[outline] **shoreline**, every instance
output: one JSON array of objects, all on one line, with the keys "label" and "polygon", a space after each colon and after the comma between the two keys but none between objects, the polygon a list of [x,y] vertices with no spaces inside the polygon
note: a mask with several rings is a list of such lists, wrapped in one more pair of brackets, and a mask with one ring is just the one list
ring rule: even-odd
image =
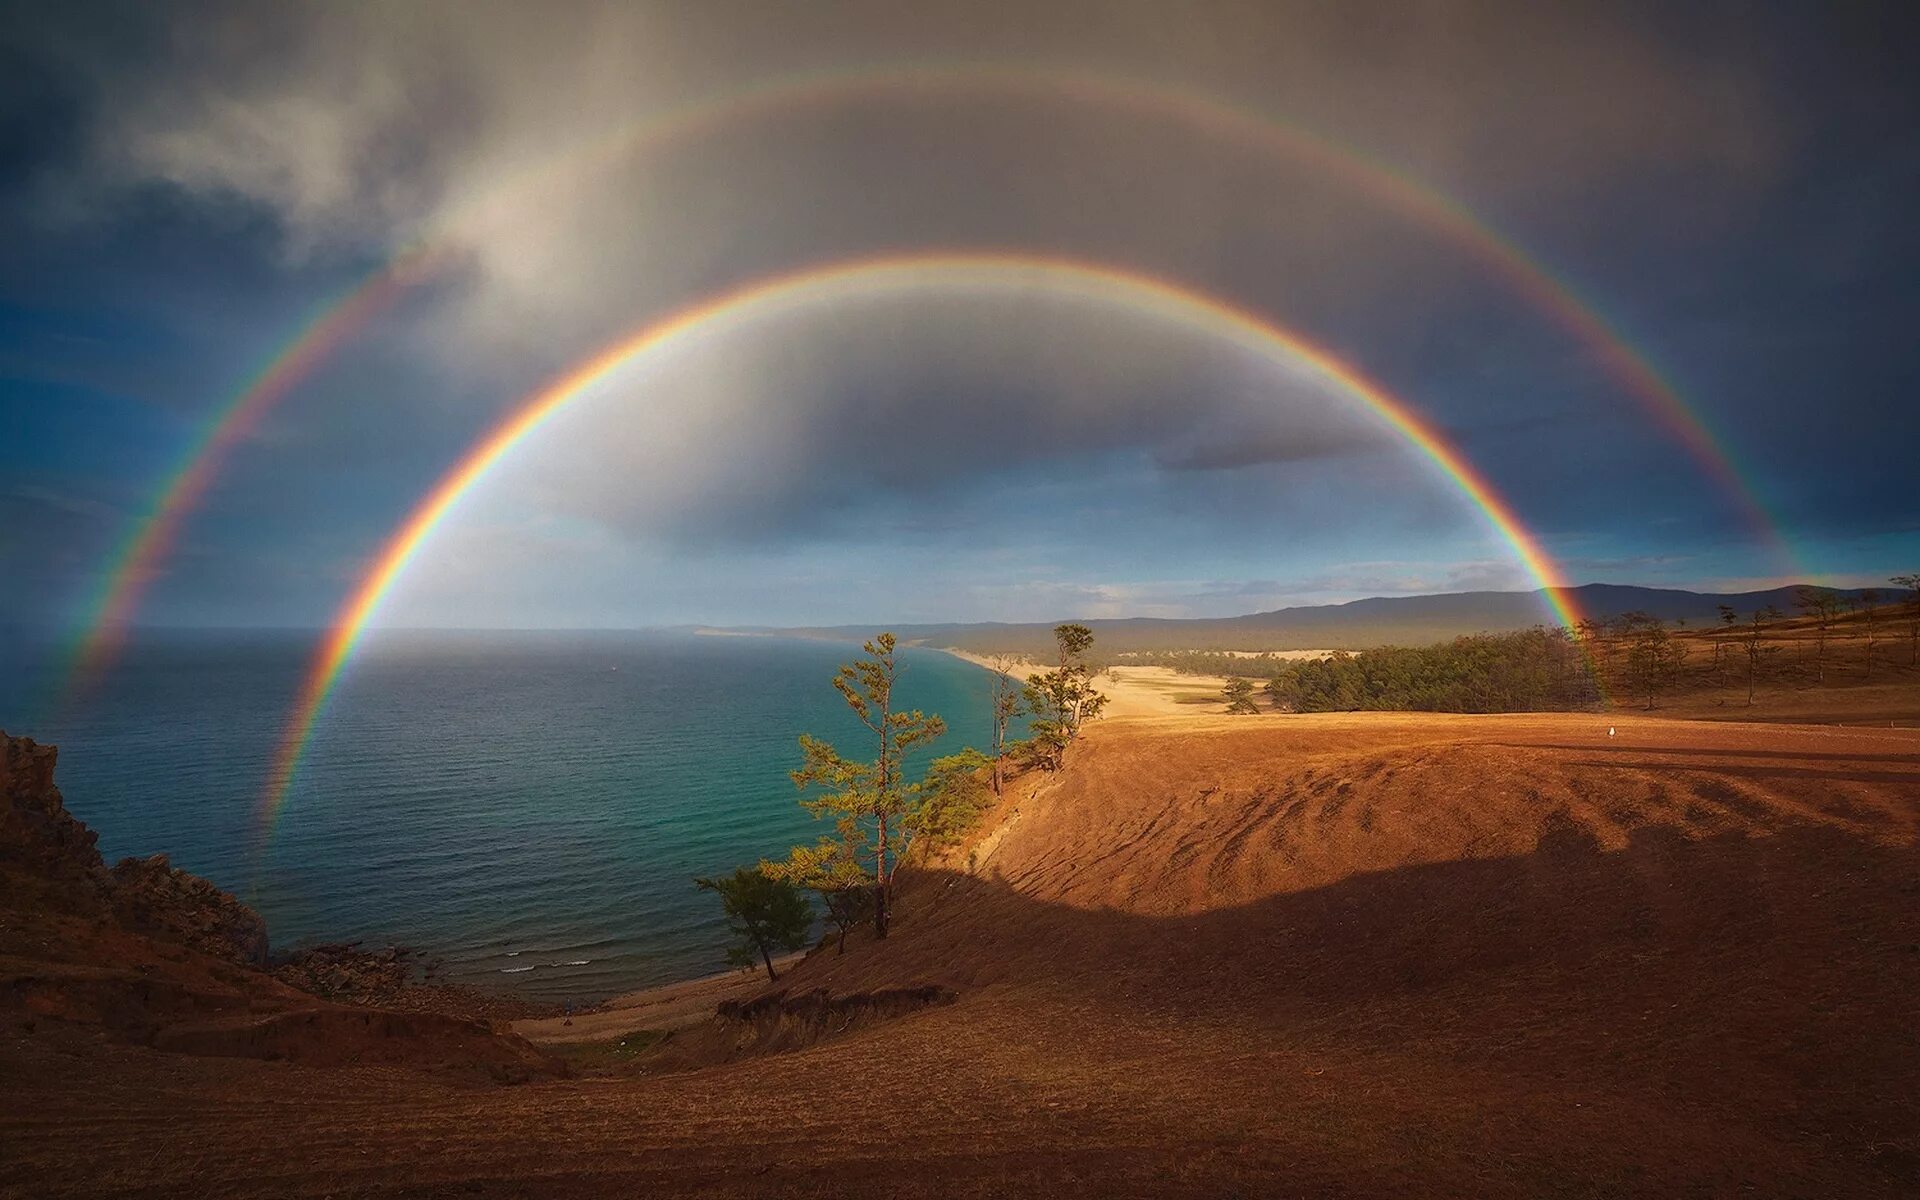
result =
[{"label": "shoreline", "polygon": [[737,967],[727,971],[619,994],[589,1009],[566,1016],[526,1018],[510,1022],[513,1032],[539,1045],[603,1041],[643,1031],[662,1032],[697,1024],[712,1015],[716,1006],[725,1000],[741,998],[785,983],[784,972],[805,958],[811,951],[800,951],[775,958],[774,967],[783,973],[781,981],[767,981],[762,966]]},{"label": "shoreline", "polygon": [[[1095,685],[1108,696],[1108,704],[1100,719],[1207,717],[1225,714],[1225,701],[1221,694],[1227,680],[1220,676],[1184,674],[1163,666],[1120,665],[1110,665],[1095,679]],[[970,651],[929,645],[925,647],[991,671],[996,669],[988,658]],[[1019,657],[1011,672],[1023,681],[1048,667]]]}]

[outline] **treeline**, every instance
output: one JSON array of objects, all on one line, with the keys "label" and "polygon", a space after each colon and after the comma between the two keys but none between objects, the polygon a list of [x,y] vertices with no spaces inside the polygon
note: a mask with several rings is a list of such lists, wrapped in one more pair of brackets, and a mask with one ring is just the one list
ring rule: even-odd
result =
[{"label": "treeline", "polygon": [[[1750,707],[1762,685],[1873,682],[1876,667],[1920,669],[1920,573],[1893,577],[1906,596],[1867,588],[1850,595],[1813,587],[1797,589],[1792,617],[1769,606],[1746,614],[1721,605],[1718,622],[1702,629],[1642,612],[1580,622],[1576,630],[1541,627],[1519,632],[1475,635],[1425,647],[1391,647],[1305,659],[1208,651],[1125,655],[1128,662],[1229,677],[1221,696],[1229,713],[1259,712],[1251,680],[1262,679],[1272,708],[1290,712],[1376,710],[1474,712],[1563,710],[1589,707],[1605,698],[1653,710],[1670,693],[1710,687],[1738,689]],[[1852,662],[1842,663],[1839,651],[1844,642],[1859,648]]]},{"label": "treeline", "polygon": [[[1567,630],[1540,627],[1509,633],[1473,635],[1423,647],[1388,647],[1309,658],[1189,651],[1127,655],[1126,662],[1167,667],[1181,672],[1266,681],[1265,694],[1274,709],[1293,712],[1376,710],[1468,712],[1536,711],[1584,707],[1598,701],[1600,694],[1590,659]],[[1232,712],[1257,711],[1250,686],[1230,686],[1225,698]]]},{"label": "treeline", "polygon": [[1265,690],[1274,707],[1283,711],[1308,712],[1387,710],[1480,713],[1571,709],[1593,705],[1601,696],[1590,662],[1569,634],[1559,629],[1536,628],[1519,632],[1462,637],[1446,643],[1423,647],[1391,647],[1303,660],[1276,661]]},{"label": "treeline", "polygon": [[[775,980],[774,952],[799,950],[812,939],[816,898],[841,952],[851,931],[870,921],[876,938],[888,936],[896,871],[911,856],[923,857],[959,841],[1000,794],[1013,768],[1059,771],[1085,722],[1099,715],[1107,698],[1093,687],[1096,670],[1087,659],[1094,637],[1085,625],[1064,624],[1055,628],[1056,665],[1021,682],[1014,674],[1015,660],[998,660],[991,673],[991,753],[970,748],[932,759],[916,779],[908,767],[908,752],[946,735],[942,717],[896,706],[894,694],[899,670],[895,635],[884,632],[863,645],[864,656],[838,668],[831,683],[868,733],[862,748],[850,753],[811,735],[800,736],[801,765],[789,774],[810,814],[832,823],[833,832],[790,851],[786,858],[737,869],[729,876],[695,879],[696,885],[719,896],[733,936],[728,959],[742,965],[761,964]],[[1028,737],[1011,736],[1024,716]]]}]

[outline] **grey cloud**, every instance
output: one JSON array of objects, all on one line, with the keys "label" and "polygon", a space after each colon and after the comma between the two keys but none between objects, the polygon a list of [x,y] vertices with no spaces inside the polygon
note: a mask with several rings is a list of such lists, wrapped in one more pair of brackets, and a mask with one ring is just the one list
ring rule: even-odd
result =
[{"label": "grey cloud", "polygon": [[1279,159],[1183,123],[1023,96],[898,93],[768,107],[745,121],[701,123],[664,142],[631,136],[696,98],[743,90],[769,78],[923,62],[1061,65],[1212,90],[1443,180],[1471,180],[1481,198],[1525,204],[1672,164],[1698,172],[1705,187],[1736,187],[1777,158],[1790,128],[1764,63],[1729,55],[1705,62],[1617,13],[1497,4],[1441,6],[1015,4],[799,7],[453,4],[198,5],[140,18],[161,28],[153,46],[115,51],[76,17],[62,42],[98,88],[95,167],[124,182],[154,181],[261,205],[285,224],[289,254],[388,253],[426,235],[469,266],[448,310],[468,352],[555,353],[773,258],[790,263],[913,244],[1009,244],[1123,258],[1190,278],[1239,274],[1266,261],[1269,297],[1308,287],[1332,300],[1403,288],[1425,267],[1383,250],[1380,222],[1402,223],[1312,156]]}]

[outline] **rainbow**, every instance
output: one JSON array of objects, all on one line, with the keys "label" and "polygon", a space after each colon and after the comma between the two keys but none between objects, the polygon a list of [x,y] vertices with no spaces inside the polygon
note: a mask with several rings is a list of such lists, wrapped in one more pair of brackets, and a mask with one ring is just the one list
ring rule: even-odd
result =
[{"label": "rainbow", "polygon": [[260,415],[403,288],[432,271],[440,250],[534,191],[565,176],[744,122],[801,109],[924,92],[962,91],[1079,104],[1189,125],[1210,136],[1303,162],[1450,238],[1596,356],[1617,384],[1636,399],[1739,507],[1749,524],[1791,572],[1799,568],[1771,516],[1717,438],[1668,379],[1577,291],[1456,199],[1383,159],[1343,146],[1283,118],[1238,108],[1222,100],[1147,80],[1115,78],[1067,67],[936,64],[898,67],[842,69],[783,76],[699,99],[587,137],[509,178],[501,187],[456,207],[424,235],[301,328],[232,401],[221,407],[110,560],[99,595],[83,621],[77,673],[88,676],[111,658],[160,560],[231,446],[257,424]]},{"label": "rainbow", "polygon": [[83,690],[116,655],[148,586],[158,577],[160,563],[175,543],[186,516],[195,510],[231,449],[252,432],[269,409],[403,290],[426,268],[425,254],[400,260],[315,310],[288,341],[279,347],[190,442],[178,465],[113,553],[101,587],[89,606],[73,656],[71,689]]},{"label": "rainbow", "polygon": [[929,252],[828,263],[748,283],[680,309],[601,351],[524,401],[447,472],[384,545],[324,639],[299,694],[260,807],[261,846],[270,837],[315,727],[357,644],[396,582],[454,508],[490,471],[558,413],[637,360],[753,318],[896,291],[1018,289],[1101,303],[1156,317],[1217,337],[1270,359],[1296,363],[1360,403],[1374,418],[1419,451],[1480,511],[1544,591],[1560,623],[1576,629],[1580,619],[1555,564],[1492,485],[1410,407],[1337,356],[1251,311],[1153,276],[1109,265],[1015,254]]}]

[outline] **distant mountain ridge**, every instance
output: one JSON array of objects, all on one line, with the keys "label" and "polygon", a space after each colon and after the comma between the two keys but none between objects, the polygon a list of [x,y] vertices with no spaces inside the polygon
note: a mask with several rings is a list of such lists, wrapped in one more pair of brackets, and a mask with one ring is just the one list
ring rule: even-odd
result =
[{"label": "distant mountain ridge", "polygon": [[[1337,605],[1299,606],[1226,618],[1138,618],[1085,620],[1104,656],[1123,652],[1194,649],[1243,650],[1364,649],[1377,646],[1427,644],[1469,634],[1507,631],[1560,622],[1541,590],[1525,591],[1485,591],[1361,599]],[[1575,609],[1586,618],[1609,619],[1635,611],[1696,626],[1718,624],[1721,604],[1745,616],[1770,606],[1792,616],[1799,585],[1739,593],[1704,593],[1684,590],[1594,583],[1565,590]],[[1050,648],[1053,622],[902,624],[888,626],[905,642],[978,652],[1042,653]],[[870,635],[878,626],[839,626],[737,630],[853,640]],[[1848,601],[1860,601],[1866,589],[1819,589]]]}]

